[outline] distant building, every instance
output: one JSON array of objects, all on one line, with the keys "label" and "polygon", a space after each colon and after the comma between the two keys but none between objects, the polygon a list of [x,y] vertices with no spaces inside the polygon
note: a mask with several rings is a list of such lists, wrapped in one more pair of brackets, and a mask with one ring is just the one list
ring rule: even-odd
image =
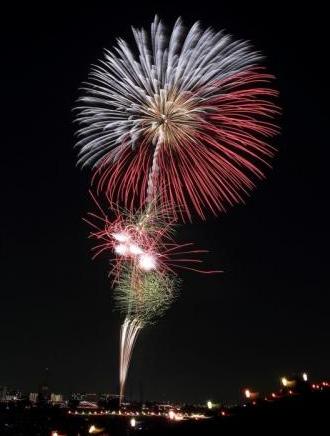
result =
[{"label": "distant building", "polygon": [[58,394],[52,393],[50,397],[50,401],[53,403],[62,403],[63,401],[63,396],[62,394]]},{"label": "distant building", "polygon": [[0,386],[0,401],[2,402],[6,401],[6,397],[8,389],[7,386]]},{"label": "distant building", "polygon": [[38,402],[41,403],[48,403],[50,400],[51,393],[50,392],[48,380],[49,380],[49,369],[45,367],[45,371],[43,377],[43,382],[39,385],[38,394]]},{"label": "distant building", "polygon": [[119,401],[120,399],[118,394],[104,393],[103,393],[99,395],[98,405],[100,409],[117,409],[119,406]]},{"label": "distant building", "polygon": [[38,400],[38,393],[30,393],[29,396],[29,401],[32,403],[36,403]]},{"label": "distant building", "polygon": [[99,395],[95,393],[86,393],[84,397],[84,401],[95,403],[98,401],[99,397]]},{"label": "distant building", "polygon": [[86,394],[84,393],[72,393],[70,397],[70,400],[77,401],[83,401],[85,397]]},{"label": "distant building", "polygon": [[10,389],[6,386],[2,386],[1,388],[0,386],[0,402],[8,402],[21,400],[23,399],[23,395],[21,391],[17,389]]}]

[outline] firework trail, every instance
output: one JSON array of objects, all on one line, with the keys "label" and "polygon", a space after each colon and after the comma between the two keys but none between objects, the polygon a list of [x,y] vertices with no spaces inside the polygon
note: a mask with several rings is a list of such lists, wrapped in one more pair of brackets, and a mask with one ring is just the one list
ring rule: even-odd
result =
[{"label": "firework trail", "polygon": [[124,390],[127,374],[132,353],[139,331],[142,329],[143,325],[139,320],[135,318],[131,319],[128,317],[126,317],[121,327],[120,338],[120,360],[119,364],[120,368],[120,374],[119,378],[120,386],[120,403],[124,395]]}]

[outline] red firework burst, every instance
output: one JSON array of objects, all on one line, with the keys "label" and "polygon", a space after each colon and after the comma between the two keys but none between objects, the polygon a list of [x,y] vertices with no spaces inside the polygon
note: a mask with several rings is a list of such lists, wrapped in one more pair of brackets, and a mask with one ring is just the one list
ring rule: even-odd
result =
[{"label": "red firework burst", "polygon": [[[277,127],[269,120],[278,113],[278,109],[272,100],[278,93],[266,85],[273,77],[257,69],[234,73],[220,82],[208,84],[208,94],[203,88],[179,97],[173,104],[172,112],[168,112],[167,131],[157,152],[157,160],[155,166],[155,149],[148,134],[142,135],[139,144],[136,148],[126,147],[124,142],[114,161],[112,152],[105,156],[94,173],[93,179],[98,191],[106,191],[112,202],[123,204],[129,210],[148,201],[148,191],[151,181],[162,205],[175,216],[180,215],[183,220],[192,218],[191,210],[195,210],[200,217],[205,219],[205,209],[210,209],[215,215],[236,203],[244,202],[244,198],[255,185],[255,180],[265,177],[259,166],[269,166],[269,161],[274,153],[274,148],[266,141],[277,133]],[[184,109],[194,116],[181,116]],[[180,111],[181,117],[176,116],[176,111]],[[217,92],[211,92],[215,87]]]}]

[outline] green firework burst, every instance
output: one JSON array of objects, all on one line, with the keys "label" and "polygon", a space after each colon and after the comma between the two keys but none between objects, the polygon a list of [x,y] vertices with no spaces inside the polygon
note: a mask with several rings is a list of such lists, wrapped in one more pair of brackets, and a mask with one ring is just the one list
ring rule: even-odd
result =
[{"label": "green firework burst", "polygon": [[137,269],[134,265],[129,265],[123,270],[114,291],[115,308],[126,316],[139,319],[144,325],[153,323],[165,313],[170,306],[177,295],[179,286],[179,280],[175,275],[167,273],[165,274],[157,271],[147,272],[143,272]]}]

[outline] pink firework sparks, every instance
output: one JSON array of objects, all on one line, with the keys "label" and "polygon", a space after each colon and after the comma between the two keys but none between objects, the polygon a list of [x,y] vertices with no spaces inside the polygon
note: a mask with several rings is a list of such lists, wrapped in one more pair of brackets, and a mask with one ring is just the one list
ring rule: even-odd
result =
[{"label": "pink firework sparks", "polygon": [[120,276],[122,267],[129,262],[137,266],[143,271],[157,270],[162,273],[173,272],[178,269],[184,269],[207,274],[222,272],[218,270],[208,270],[197,268],[203,261],[195,256],[208,252],[206,250],[194,249],[192,243],[177,244],[172,236],[173,231],[176,221],[175,217],[170,218],[170,211],[160,207],[154,208],[155,204],[151,204],[147,210],[140,210],[134,214],[117,209],[112,209],[113,220],[109,218],[93,194],[91,193],[92,198],[98,209],[98,213],[88,213],[88,217],[84,219],[92,228],[90,236],[98,242],[92,249],[94,258],[105,252],[110,252],[112,257],[109,275],[115,283]]}]

